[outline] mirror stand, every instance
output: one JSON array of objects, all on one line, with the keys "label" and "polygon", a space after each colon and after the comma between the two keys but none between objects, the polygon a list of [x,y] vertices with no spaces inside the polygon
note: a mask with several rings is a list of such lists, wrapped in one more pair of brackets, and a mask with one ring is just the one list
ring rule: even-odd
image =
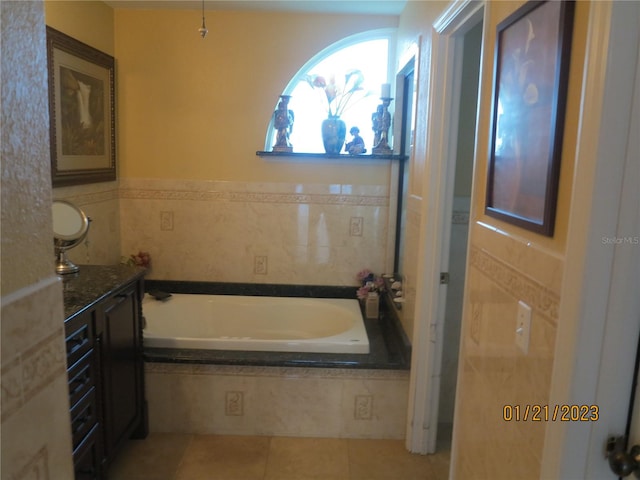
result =
[{"label": "mirror stand", "polygon": [[70,202],[62,200],[53,201],[52,211],[55,254],[56,260],[55,270],[58,275],[67,275],[79,272],[79,267],[69,260],[66,255],[66,251],[78,245],[86,236],[88,232],[91,219],[84,214],[84,212]]},{"label": "mirror stand", "polygon": [[79,272],[79,267],[69,260],[66,255],[66,248],[55,247],[56,261],[55,270],[58,275],[65,275]]}]

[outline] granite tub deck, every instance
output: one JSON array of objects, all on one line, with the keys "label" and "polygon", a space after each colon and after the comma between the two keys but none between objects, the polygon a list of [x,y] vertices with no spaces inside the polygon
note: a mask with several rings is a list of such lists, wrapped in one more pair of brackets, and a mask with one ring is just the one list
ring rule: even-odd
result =
[{"label": "granite tub deck", "polygon": [[[408,370],[410,365],[410,347],[393,309],[387,307],[386,300],[383,295],[380,308],[380,318],[373,320],[365,319],[365,326],[369,338],[370,354],[293,353],[216,350],[202,350],[166,348],[145,348],[145,361],[152,363],[175,363],[250,366],[368,369]],[[356,287],[281,285],[149,280],[145,280],[145,291],[157,291],[175,293],[297,297],[334,298],[355,298]]]}]

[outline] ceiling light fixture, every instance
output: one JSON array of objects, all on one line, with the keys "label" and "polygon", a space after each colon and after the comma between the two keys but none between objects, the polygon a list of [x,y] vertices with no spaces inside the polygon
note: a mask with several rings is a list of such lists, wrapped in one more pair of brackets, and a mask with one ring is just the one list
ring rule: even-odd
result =
[{"label": "ceiling light fixture", "polygon": [[202,0],[202,25],[198,30],[199,33],[203,39],[205,38],[208,32],[208,30],[205,23],[204,6],[204,0]]}]

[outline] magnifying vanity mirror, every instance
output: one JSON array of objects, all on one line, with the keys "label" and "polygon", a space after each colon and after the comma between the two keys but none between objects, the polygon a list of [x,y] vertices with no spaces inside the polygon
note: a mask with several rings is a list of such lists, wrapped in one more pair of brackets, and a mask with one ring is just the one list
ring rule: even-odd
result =
[{"label": "magnifying vanity mirror", "polygon": [[60,275],[75,273],[79,271],[79,267],[69,260],[66,256],[66,251],[76,246],[83,241],[89,231],[90,219],[83,211],[68,201],[60,200],[55,200],[52,205],[53,227],[56,262],[55,272]]}]

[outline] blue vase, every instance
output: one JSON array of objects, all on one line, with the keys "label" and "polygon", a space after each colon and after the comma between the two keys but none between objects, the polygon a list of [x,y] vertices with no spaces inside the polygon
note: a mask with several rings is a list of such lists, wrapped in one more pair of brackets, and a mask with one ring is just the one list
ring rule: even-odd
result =
[{"label": "blue vase", "polygon": [[331,116],[322,122],[322,138],[326,154],[340,154],[346,137],[346,123],[337,116]]}]

